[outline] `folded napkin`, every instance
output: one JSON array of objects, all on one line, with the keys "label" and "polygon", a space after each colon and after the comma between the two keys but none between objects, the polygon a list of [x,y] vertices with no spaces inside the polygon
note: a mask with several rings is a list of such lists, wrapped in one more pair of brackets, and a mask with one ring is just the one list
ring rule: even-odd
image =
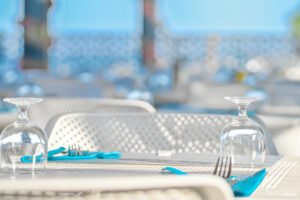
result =
[{"label": "folded napkin", "polygon": [[163,168],[162,171],[163,173],[170,172],[171,174],[180,175],[187,175],[189,174],[181,170],[174,167],[166,166],[168,167]]},{"label": "folded napkin", "polygon": [[[263,180],[267,173],[266,169],[262,169],[254,174],[253,175],[241,180],[237,180],[234,184],[231,184],[231,187],[235,197],[247,197],[251,195],[257,188]],[[162,168],[162,172],[168,172],[175,175],[188,175],[188,173],[176,168],[167,166],[169,167]],[[233,178],[234,177],[230,177],[227,181],[230,183]]]},{"label": "folded napkin", "polygon": [[257,188],[263,180],[267,173],[266,169],[263,169],[248,177],[242,180],[236,182],[235,184],[231,185],[231,187],[236,197],[246,197],[251,195]]},{"label": "folded napkin", "polygon": [[81,155],[76,155],[68,156],[70,155],[62,156],[53,156],[48,158],[48,161],[64,161],[81,160],[99,159],[120,159],[121,155],[121,153],[119,152],[91,152]]},{"label": "folded napkin", "polygon": [[[121,153],[119,152],[98,152],[84,151],[79,155],[73,154],[69,152],[71,151],[67,151],[67,155],[62,155],[58,156],[56,155],[65,152],[66,152],[66,148],[62,147],[57,148],[59,149],[50,150],[47,155],[48,157],[48,161],[60,161],[79,160],[98,159],[120,159],[121,155]],[[33,156],[22,156],[21,158],[21,162],[26,163],[31,163],[33,160]],[[35,157],[36,162],[41,162],[43,158],[43,155],[39,155]]]},{"label": "folded napkin", "polygon": [[[67,149],[63,147],[58,147],[60,148],[48,151],[47,155],[48,159],[52,157],[57,154],[64,152]],[[33,156],[22,156],[21,158],[21,162],[26,163],[31,163],[33,160]],[[38,162],[41,162],[43,158],[43,154],[39,155],[37,155],[35,159],[37,163]]]}]

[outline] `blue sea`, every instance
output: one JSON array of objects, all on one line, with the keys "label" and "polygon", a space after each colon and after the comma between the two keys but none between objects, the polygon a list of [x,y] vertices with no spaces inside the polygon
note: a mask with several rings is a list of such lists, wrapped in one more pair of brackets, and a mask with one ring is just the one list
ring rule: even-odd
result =
[{"label": "blue sea", "polygon": [[[165,40],[158,43],[158,54],[168,62],[176,56],[189,57],[200,60],[204,59],[207,42],[209,35],[220,35],[223,42],[220,46],[220,50],[225,56],[239,54],[238,57],[244,59],[271,51],[282,51],[283,46],[287,53],[293,51],[293,47],[288,46],[291,29],[292,18],[300,11],[300,0],[228,0],[224,1],[218,0],[156,0],[156,8],[157,24],[169,37]],[[139,38],[142,32],[142,25],[141,0],[58,0],[53,2],[53,6],[49,12],[48,25],[49,34],[57,41],[49,50],[49,64],[54,68],[61,66],[71,66],[75,69],[85,68],[90,69],[111,67],[117,60],[118,64],[125,64],[136,65],[140,58],[140,48],[141,42]],[[0,0],[0,43],[2,47],[0,54],[1,69],[17,66],[22,52],[22,32],[17,23],[23,16],[21,0]],[[179,49],[175,53],[173,49]],[[267,44],[262,46],[259,44]]]}]

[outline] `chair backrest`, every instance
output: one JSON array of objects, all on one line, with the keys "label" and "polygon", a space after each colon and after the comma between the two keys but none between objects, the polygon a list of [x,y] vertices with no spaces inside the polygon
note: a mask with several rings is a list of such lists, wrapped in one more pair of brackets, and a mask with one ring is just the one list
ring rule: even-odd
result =
[{"label": "chair backrest", "polygon": [[154,200],[180,200],[184,199],[195,200],[216,200],[229,200],[233,199],[233,195],[229,186],[225,181],[218,177],[210,175],[176,176],[159,175],[153,176],[128,176],[108,177],[110,176],[100,177],[96,175],[92,177],[82,175],[79,177],[69,177],[65,177],[59,172],[60,177],[55,176],[55,174],[51,173],[51,177],[47,177],[32,179],[18,179],[13,182],[8,181],[4,179],[0,180],[0,199],[45,199],[49,200],[60,199],[70,199],[74,200],[93,199],[111,200],[115,199],[122,200],[126,200],[130,199],[139,200],[149,199]]},{"label": "chair backrest", "polygon": [[50,134],[53,124],[60,115],[70,113],[78,112],[95,113],[99,112],[103,113],[120,112],[155,112],[155,108],[146,102],[135,100],[108,99],[104,99],[80,98],[76,99],[72,98],[45,98],[43,102],[35,105],[29,110],[28,114],[30,119],[39,126],[44,129],[47,134]]},{"label": "chair backrest", "polygon": [[113,114],[104,114],[78,113],[76,114],[70,114],[62,116],[58,119],[51,133],[49,140],[49,149],[57,148],[59,146],[67,146],[71,144],[77,144],[84,149],[110,151],[120,151],[123,153],[145,153],[156,154],[162,151],[167,151],[171,153],[219,153],[220,134],[224,126],[233,120],[234,116],[228,115],[185,114],[165,113],[141,114],[143,113],[127,114],[123,113]]}]

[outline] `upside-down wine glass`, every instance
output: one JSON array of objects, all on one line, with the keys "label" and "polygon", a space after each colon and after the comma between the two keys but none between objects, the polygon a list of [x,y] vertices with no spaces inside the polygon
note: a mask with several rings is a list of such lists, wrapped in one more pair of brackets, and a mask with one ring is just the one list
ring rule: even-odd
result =
[{"label": "upside-down wine glass", "polygon": [[[5,127],[2,132],[0,137],[1,165],[1,173],[4,174],[18,175],[19,174],[33,174],[44,171],[46,166],[47,158],[47,137],[43,130],[28,119],[27,111],[32,104],[38,103],[43,100],[39,98],[5,98],[4,101],[5,102],[13,104],[17,107],[18,112],[17,116],[17,120],[13,123]],[[28,158],[26,163],[22,158]]]},{"label": "upside-down wine glass", "polygon": [[223,157],[227,156],[231,156],[232,162],[234,166],[258,168],[263,166],[265,160],[266,150],[266,143],[265,134],[263,128],[257,123],[251,119],[247,115],[247,109],[250,104],[258,100],[258,98],[252,97],[225,97],[225,99],[230,101],[234,103],[238,106],[239,113],[237,117],[230,123],[225,126],[222,131],[220,141],[220,152]]}]

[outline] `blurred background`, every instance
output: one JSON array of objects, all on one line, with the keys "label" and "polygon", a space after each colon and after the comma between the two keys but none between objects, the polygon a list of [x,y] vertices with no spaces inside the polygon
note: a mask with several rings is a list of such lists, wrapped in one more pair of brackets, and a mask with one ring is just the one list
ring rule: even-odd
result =
[{"label": "blurred background", "polygon": [[[1,0],[0,11],[0,97],[17,96],[76,97],[142,99],[163,110],[182,110],[194,112],[227,112],[231,105],[223,100],[224,96],[242,95],[259,97],[263,99],[256,109],[260,112],[286,114],[300,114],[300,100],[299,96],[300,74],[299,44],[300,34],[300,2],[296,0],[279,0],[275,2],[271,0],[229,0],[225,2],[212,0],[75,0]],[[8,109],[7,105],[1,105],[0,109],[4,111]]]}]

